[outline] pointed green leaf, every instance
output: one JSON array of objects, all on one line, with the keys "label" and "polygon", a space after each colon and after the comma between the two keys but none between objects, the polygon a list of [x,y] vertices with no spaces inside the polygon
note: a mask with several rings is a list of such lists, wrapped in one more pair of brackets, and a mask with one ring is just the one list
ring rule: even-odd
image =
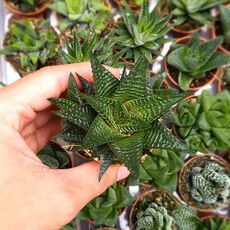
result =
[{"label": "pointed green leaf", "polygon": [[114,75],[104,68],[94,56],[92,56],[91,61],[92,70],[94,78],[94,91],[96,95],[104,96],[108,96],[112,93],[119,83],[119,82],[114,76]]},{"label": "pointed green leaf", "polygon": [[64,109],[73,107],[75,104],[74,102],[63,98],[49,98],[48,100],[50,101],[61,109]]},{"label": "pointed green leaf", "polygon": [[112,150],[118,157],[127,167],[130,171],[132,175],[135,179],[139,178],[140,166],[140,160],[142,152],[142,145],[144,136],[144,132],[139,132],[135,133],[129,137],[126,137],[120,140],[112,142],[110,145],[110,147]]},{"label": "pointed green leaf", "polygon": [[77,84],[75,79],[72,73],[70,73],[69,78],[68,86],[67,95],[66,97],[68,101],[69,100],[75,102],[79,105],[83,102],[82,101],[80,97],[80,93],[77,87]]}]

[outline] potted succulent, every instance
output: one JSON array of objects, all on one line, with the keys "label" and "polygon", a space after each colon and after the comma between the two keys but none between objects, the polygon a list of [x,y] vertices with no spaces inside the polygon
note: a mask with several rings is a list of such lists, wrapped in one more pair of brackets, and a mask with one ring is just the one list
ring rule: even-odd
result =
[{"label": "potted succulent", "polygon": [[230,12],[230,4],[227,6],[220,6],[219,9],[219,15],[216,17],[218,18],[215,23],[212,29],[212,35],[215,39],[216,36],[222,35],[224,36],[224,40],[222,45],[220,46],[220,50],[229,55],[230,53],[230,22],[229,18]]},{"label": "potted succulent", "polygon": [[12,64],[17,71],[23,75],[26,73],[32,72],[44,66],[48,65],[57,64],[58,60],[58,54],[59,40],[57,35],[53,28],[50,26],[50,22],[40,18],[36,19],[35,18],[30,20],[26,19],[17,20],[12,20],[8,31],[5,37],[4,44],[4,48],[0,51],[0,55],[5,55],[7,60]]},{"label": "potted succulent", "polygon": [[149,229],[150,230],[155,229],[162,230],[167,229],[171,230],[175,229],[180,230],[193,230],[197,229],[197,223],[199,223],[199,218],[198,218],[195,210],[179,203],[179,201],[170,193],[163,190],[155,190],[155,189],[146,192],[138,197],[132,206],[130,216],[130,222],[131,230],[145,230]]},{"label": "potted succulent", "polygon": [[47,9],[49,4],[50,4],[51,0],[45,1],[47,0],[4,0],[5,6],[12,12],[17,15],[27,17],[32,17],[37,16],[41,14]]},{"label": "potted succulent", "polygon": [[175,125],[176,133],[184,140],[191,150],[206,153],[210,150],[215,151],[219,151],[224,152],[230,149],[230,144],[229,140],[230,136],[230,128],[229,130],[230,122],[229,118],[230,110],[230,93],[226,91],[223,91],[213,96],[212,97],[208,91],[203,91],[201,95],[194,99],[186,101],[182,101],[179,103],[173,116],[173,121]]},{"label": "potted succulent", "polygon": [[49,141],[45,146],[44,148],[39,151],[37,155],[38,157],[43,163],[51,168],[56,169],[62,169],[71,168],[72,166],[71,158],[70,157],[68,153],[57,143],[53,141]]},{"label": "potted succulent", "polygon": [[131,195],[125,186],[120,183],[115,183],[114,185],[110,187],[102,194],[91,201],[81,210],[77,216],[77,219],[82,220],[90,220],[96,223],[97,224],[103,224],[107,226],[112,226],[116,223],[118,216],[126,206],[130,204],[132,200],[132,196]]},{"label": "potted succulent", "polygon": [[106,28],[109,23],[111,19],[110,14],[111,9],[108,1],[104,0],[105,1],[97,0],[77,0],[73,1],[67,0],[54,0],[52,4],[48,7],[57,12],[60,16],[61,20],[58,27],[61,31],[65,31],[68,34],[74,27],[80,28],[84,30],[85,28],[89,28],[99,34]]},{"label": "potted succulent", "polygon": [[170,150],[158,149],[151,149],[148,154],[144,155],[143,163],[141,164],[140,177],[140,182],[143,183],[152,183],[154,187],[167,190],[168,191],[173,192],[176,190],[177,186],[177,175],[178,171],[183,167],[184,161],[185,154],[184,154],[180,152],[175,152]]},{"label": "potted succulent", "polygon": [[188,90],[197,90],[207,85],[212,83],[216,76],[217,68],[230,63],[230,56],[223,53],[224,52],[217,51],[218,47],[223,41],[222,37],[218,37],[218,38],[206,41],[198,36],[200,35],[196,34],[191,37],[187,37],[180,39],[176,41],[172,51],[168,55],[163,62],[168,73],[169,80],[176,86],[185,91]]},{"label": "potted succulent", "polygon": [[209,0],[202,0],[198,2],[196,1],[173,0],[165,0],[167,1],[163,1],[163,3],[166,7],[172,14],[172,17],[175,21],[175,26],[176,27],[172,28],[172,32],[175,37],[182,37],[191,35],[197,32],[201,29],[201,27],[205,25],[209,27],[210,28],[212,27],[212,23],[213,17],[212,17],[210,12],[211,8],[215,7],[219,5],[228,1],[229,0],[221,0],[217,1]]},{"label": "potted succulent", "polygon": [[111,66],[115,67],[119,67],[119,59],[123,53],[124,52],[120,52],[116,54],[114,54],[112,49],[111,48],[115,44],[112,42],[112,38],[113,34],[111,33],[108,35],[102,38],[94,32],[88,32],[82,31],[78,33],[75,30],[73,33],[73,37],[71,41],[68,39],[66,37],[64,41],[66,49],[60,49],[59,52],[59,57],[63,64],[79,63],[80,62],[89,61],[92,54],[93,53],[95,54],[100,62],[101,63]]},{"label": "potted succulent", "polygon": [[210,216],[207,216],[201,217],[202,221],[201,220],[200,228],[203,230],[228,230],[230,227],[230,221],[228,217],[222,216],[208,215]]},{"label": "potted succulent", "polygon": [[222,71],[221,77],[218,82],[217,88],[218,92],[221,92],[223,90],[228,90],[230,93],[230,69],[228,66],[226,69],[225,67]]},{"label": "potted succulent", "polygon": [[158,15],[156,8],[149,12],[149,5],[148,0],[144,0],[141,8],[140,15],[136,16],[134,10],[130,9],[128,5],[124,8],[120,7],[120,12],[122,17],[118,20],[117,25],[115,29],[114,42],[115,40],[115,50],[118,51],[125,49],[125,53],[122,57],[123,61],[129,64],[134,64],[141,56],[145,56],[149,63],[151,63],[155,57],[161,55],[160,50],[166,42],[171,41],[172,39],[164,37],[167,32],[171,29],[173,25],[169,25],[170,16],[164,17],[162,15]]},{"label": "potted succulent", "polygon": [[92,86],[89,82],[85,87],[85,93],[80,93],[73,78],[70,78],[69,91],[66,99],[60,98],[49,99],[61,109],[54,113],[69,121],[69,129],[63,130],[63,134],[68,138],[70,130],[75,134],[75,143],[79,143],[79,149],[86,149],[94,156],[99,158],[101,163],[100,178],[111,164],[116,163],[123,164],[127,166],[131,173],[131,178],[137,180],[139,177],[140,161],[143,149],[159,148],[189,152],[185,144],[178,139],[163,125],[158,120],[161,116],[169,111],[172,105],[179,101],[188,94],[178,94],[174,89],[153,89],[151,78],[147,76],[148,63],[143,57],[139,60],[127,76],[124,70],[120,80],[117,79],[101,65],[93,55],[91,61],[94,83]]},{"label": "potted succulent", "polygon": [[179,190],[181,198],[190,206],[194,207],[201,211],[209,211],[215,209],[221,208],[222,206],[227,205],[230,197],[230,170],[229,166],[227,162],[221,158],[213,154],[207,154],[193,157],[185,164],[180,173],[179,180]]}]

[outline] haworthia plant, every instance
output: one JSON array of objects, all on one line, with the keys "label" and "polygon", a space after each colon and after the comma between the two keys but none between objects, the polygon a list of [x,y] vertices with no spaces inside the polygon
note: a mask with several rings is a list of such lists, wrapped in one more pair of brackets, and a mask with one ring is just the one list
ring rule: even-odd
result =
[{"label": "haworthia plant", "polygon": [[210,13],[210,9],[223,3],[229,1],[227,0],[201,0],[197,1],[177,0],[170,0],[170,1],[173,5],[174,9],[172,13],[175,17],[176,15],[177,24],[180,25],[184,23],[192,22],[194,21],[198,24],[202,25],[206,25],[210,27],[212,27],[212,25],[210,21],[212,18]]},{"label": "haworthia plant", "polygon": [[80,62],[89,61],[92,55],[92,54],[97,55],[98,61],[99,59],[100,63],[106,64],[110,66],[118,66],[119,60],[123,53],[120,52],[116,54],[113,53],[113,49],[110,48],[114,46],[114,42],[112,42],[112,38],[113,34],[111,33],[107,36],[103,38],[102,38],[94,32],[87,32],[83,31],[79,33],[78,34],[75,30],[73,33],[73,38],[71,42],[70,43],[69,39],[65,39],[65,41],[66,51],[62,49],[59,50],[59,55],[62,62],[64,64],[78,63]]},{"label": "haworthia plant", "polygon": [[40,150],[37,155],[38,157],[43,163],[51,168],[56,169],[61,169],[70,168],[72,164],[70,158],[65,150],[63,149],[57,144],[50,142],[48,142],[43,149]]},{"label": "haworthia plant", "polygon": [[127,60],[131,60],[132,62],[136,62],[141,56],[145,56],[145,57],[150,63],[153,59],[153,58],[160,55],[160,50],[164,43],[172,40],[168,38],[164,38],[165,34],[173,27],[170,24],[169,26],[170,16],[164,17],[162,15],[158,15],[157,8],[156,8],[151,12],[149,12],[149,5],[148,0],[144,0],[141,9],[140,15],[136,16],[134,11],[126,4],[125,9],[120,6],[120,12],[122,16],[121,20],[119,21],[116,29],[115,30],[115,37],[114,39],[116,44],[115,48],[118,50],[128,49],[127,50],[124,56]]},{"label": "haworthia plant", "polygon": [[215,39],[210,40],[206,42],[200,42],[198,34],[195,34],[189,41],[187,44],[180,45],[173,50],[168,56],[167,60],[168,64],[176,68],[179,72],[178,80],[179,86],[182,90],[186,91],[189,87],[194,79],[203,79],[206,77],[206,73],[218,67],[222,67],[224,65],[230,64],[230,56],[219,51],[217,51],[218,46],[223,42],[223,37],[218,37]]},{"label": "haworthia plant", "polygon": [[32,12],[39,8],[43,6],[46,2],[45,0],[6,0],[6,2],[7,2],[14,7],[18,8],[20,11],[25,12]]},{"label": "haworthia plant", "polygon": [[87,204],[79,213],[77,217],[78,219],[83,220],[90,220],[94,221],[98,224],[104,224],[108,226],[113,226],[117,220],[118,216],[123,208],[124,208],[131,203],[132,199],[132,197],[127,188],[120,183],[117,183],[112,186],[108,188],[105,192]]},{"label": "haworthia plant", "polygon": [[229,45],[230,45],[230,16],[229,18],[230,12],[230,7],[221,6],[219,7],[220,11],[220,20],[223,31],[224,38],[224,42]]},{"label": "haworthia plant", "polygon": [[147,156],[144,161],[141,165],[140,178],[140,182],[152,182],[154,186],[173,192],[176,190],[177,184],[177,173],[182,167],[184,162],[183,160],[185,156],[185,154],[176,152],[170,150],[158,149],[152,149]]},{"label": "haworthia plant", "polygon": [[227,219],[225,219],[221,217],[215,216],[216,217],[212,217],[207,219],[202,220],[202,222],[199,227],[199,229],[204,230],[229,230],[230,228],[230,220],[226,218]]},{"label": "haworthia plant", "polygon": [[61,135],[67,142],[70,138],[71,142],[79,144],[81,149],[87,149],[95,156],[99,157],[101,162],[100,179],[111,163],[118,163],[126,165],[135,179],[139,179],[140,160],[143,150],[153,148],[165,149],[183,151],[189,151],[184,143],[178,139],[163,125],[158,120],[161,116],[169,111],[172,106],[188,94],[186,93],[180,95],[174,89],[153,89],[151,85],[151,78],[147,75],[148,63],[144,58],[141,57],[127,76],[124,70],[120,80],[117,79],[101,65],[95,57],[92,57],[91,61],[94,83],[92,86],[80,77],[81,80],[86,89],[85,93],[80,93],[77,88],[73,77],[70,77],[68,93],[66,99],[60,98],[50,99],[53,103],[57,105],[60,109],[56,114],[69,121],[71,125],[66,128]]},{"label": "haworthia plant", "polygon": [[226,169],[215,162],[208,162],[203,166],[205,167],[193,167],[191,173],[191,182],[190,180],[191,186],[191,197],[198,203],[210,205],[210,207],[215,206],[226,203],[230,196],[230,176],[227,174]]},{"label": "haworthia plant", "polygon": [[212,96],[208,91],[203,91],[201,95],[199,95],[195,103],[193,103],[186,101],[182,101],[178,104],[177,109],[174,115],[174,122],[181,138],[185,140],[190,149],[204,153],[206,153],[210,150],[215,151],[227,151],[230,147],[230,93],[227,91],[223,91]]}]

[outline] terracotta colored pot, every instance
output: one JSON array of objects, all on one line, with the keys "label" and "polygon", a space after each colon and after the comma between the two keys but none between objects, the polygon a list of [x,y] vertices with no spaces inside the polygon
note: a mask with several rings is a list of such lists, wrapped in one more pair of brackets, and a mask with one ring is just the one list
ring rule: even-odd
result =
[{"label": "terracotta colored pot", "polygon": [[31,12],[23,12],[13,6],[8,2],[5,0],[4,1],[4,3],[7,9],[8,9],[13,13],[19,16],[28,17],[34,17],[39,15],[43,13],[48,7],[52,0],[47,0],[47,2],[41,7],[37,9],[35,10],[37,11]]},{"label": "terracotta colored pot", "polygon": [[[212,38],[216,38],[218,36],[216,30],[216,24],[217,24],[219,20],[215,22],[214,22],[211,32],[211,36]],[[220,45],[219,48],[221,51],[229,55],[230,55],[230,50],[226,49],[223,45]],[[228,7],[230,7],[230,3],[229,3],[225,5]],[[219,18],[219,12],[216,17]]]},{"label": "terracotta colored pot", "polygon": [[[136,213],[143,200],[146,199],[149,201],[148,204],[151,200],[151,194],[158,193],[162,193],[170,198],[174,203],[170,209],[173,210],[173,206],[175,206],[181,202],[171,193],[164,190],[158,189],[152,189],[148,191],[147,191],[142,194],[139,195],[134,202],[131,208],[129,219],[130,226],[131,230],[133,230],[135,229],[135,225],[134,222]],[[165,208],[167,209],[166,206]]]},{"label": "terracotta colored pot", "polygon": [[179,175],[178,185],[179,189],[179,194],[183,201],[189,205],[189,206],[194,208],[200,212],[210,212],[215,211],[222,208],[226,206],[228,204],[224,204],[217,206],[219,207],[211,208],[200,208],[196,206],[196,202],[191,200],[190,197],[185,189],[182,185],[184,184],[185,176],[188,168],[192,168],[190,167],[195,164],[199,159],[204,158],[208,158],[212,160],[214,160],[220,165],[228,170],[229,170],[230,166],[224,159],[216,155],[212,154],[206,154],[202,155],[198,155],[193,157],[186,162],[180,172]]},{"label": "terracotta colored pot", "polygon": [[[209,72],[209,73],[211,77],[206,83],[200,86],[193,87],[189,87],[188,91],[189,90],[192,91],[196,91],[207,86],[208,85],[212,84],[216,77],[216,76],[218,69],[216,69],[211,72]],[[164,63],[164,67],[167,73],[168,73],[168,77],[169,79],[173,84],[174,85],[179,88],[179,85],[176,79],[170,74],[169,67],[168,68],[169,64],[167,62],[167,58],[170,53],[170,51],[166,57],[165,57],[163,61]],[[187,36],[179,39],[174,42],[174,46],[176,44],[184,44],[188,42],[191,38],[191,36]],[[208,41],[204,38],[200,38],[200,41],[203,42]]]},{"label": "terracotta colored pot", "polygon": [[217,215],[219,214],[215,215],[211,215],[200,217],[200,219],[204,220],[211,219],[216,217],[220,217],[219,218],[228,220],[229,218],[229,217],[221,215]]}]

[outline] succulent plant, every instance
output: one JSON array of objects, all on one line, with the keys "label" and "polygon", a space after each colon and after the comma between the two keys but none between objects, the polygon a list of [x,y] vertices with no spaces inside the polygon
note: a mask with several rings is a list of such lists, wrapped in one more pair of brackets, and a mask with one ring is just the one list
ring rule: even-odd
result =
[{"label": "succulent plant", "polygon": [[179,95],[175,90],[169,89],[152,89],[152,78],[147,76],[148,62],[142,57],[127,76],[124,70],[120,81],[116,78],[101,65],[95,57],[92,57],[91,63],[94,81],[93,86],[88,83],[80,77],[85,88],[85,93],[81,93],[77,90],[76,83],[72,77],[70,79],[69,88],[66,99],[61,98],[49,99],[61,109],[55,113],[70,122],[69,126],[65,127],[61,135],[66,141],[72,141],[76,144],[80,144],[79,149],[87,149],[92,155],[100,158],[101,164],[100,179],[111,163],[118,163],[125,164],[131,172],[133,178],[138,179],[139,175],[140,161],[143,149],[156,148],[184,151],[188,151],[186,145],[178,139],[166,128],[157,120],[170,109],[172,105],[181,100],[187,93]]},{"label": "succulent plant", "polygon": [[177,228],[175,229],[180,230],[197,230],[201,222],[201,221],[198,217],[195,209],[188,207],[184,205],[178,205],[174,211],[173,209],[172,215],[175,221]]},{"label": "succulent plant", "polygon": [[124,208],[131,203],[132,199],[132,197],[128,190],[121,183],[117,183],[107,189],[104,193],[97,197],[86,205],[79,213],[77,217],[78,219],[83,220],[92,220],[96,222],[98,224],[104,224],[108,226],[113,226],[115,223],[122,209],[123,208]]},{"label": "succulent plant", "polygon": [[61,60],[63,64],[66,64],[77,63],[85,61],[89,61],[92,55],[92,54],[96,55],[100,63],[107,64],[107,65],[116,67],[119,66],[119,61],[118,61],[122,54],[123,53],[120,53],[114,54],[112,48],[114,44],[112,41],[112,33],[105,37],[101,38],[100,36],[93,32],[87,32],[83,31],[79,33],[78,34],[75,30],[74,32],[72,41],[70,43],[67,38],[65,41],[66,51],[62,49],[59,50],[59,55]]},{"label": "succulent plant", "polygon": [[162,206],[158,206],[158,205],[154,203],[150,203],[147,209],[138,213],[137,216],[136,230],[158,230],[169,229],[167,230],[173,229],[174,225],[175,227],[175,222],[173,217],[168,213],[167,209]]},{"label": "succulent plant", "polygon": [[230,178],[228,174],[226,174],[226,170],[216,162],[208,162],[203,168],[201,167],[193,167],[191,173],[191,197],[197,202],[201,203],[210,204],[212,205],[218,203],[223,204],[229,199],[230,195]]},{"label": "succulent plant", "polygon": [[148,154],[144,161],[141,165],[140,176],[140,181],[143,182],[152,182],[154,186],[155,187],[167,190],[171,192],[175,192],[177,185],[177,173],[182,167],[184,162],[183,160],[185,156],[185,154],[169,150],[159,149],[151,149]]},{"label": "succulent plant", "polygon": [[44,5],[47,2],[44,0],[6,0],[7,4],[8,2],[9,4],[23,12],[32,12]]},{"label": "succulent plant", "polygon": [[58,27],[62,30],[75,26],[80,27],[83,25],[88,28],[88,27],[92,30],[99,34],[105,29],[110,17],[110,15],[109,11],[110,11],[109,7],[105,2],[107,1],[95,0],[54,0],[54,1],[49,7],[53,10],[59,13],[64,17],[60,23]]},{"label": "succulent plant", "polygon": [[71,162],[70,158],[65,150],[61,148],[61,146],[52,142],[48,142],[44,148],[39,151],[37,155],[38,157],[43,163],[51,168],[56,169],[60,169],[71,168]]},{"label": "succulent plant", "polygon": [[141,9],[140,15],[138,16],[135,15],[135,11],[131,10],[127,4],[125,8],[120,7],[120,12],[122,17],[118,23],[115,31],[115,35],[114,40],[116,44],[114,49],[118,50],[127,49],[127,50],[124,56],[127,60],[130,60],[135,63],[141,56],[145,56],[146,59],[150,62],[152,61],[154,56],[160,56],[160,50],[164,43],[172,40],[164,37],[167,32],[171,29],[173,25],[169,25],[170,16],[164,17],[162,15],[158,15],[157,8],[156,8],[151,12],[149,12],[149,5],[148,0],[144,0]]},{"label": "succulent plant", "polygon": [[168,64],[179,70],[178,82],[181,89],[185,91],[188,89],[194,79],[204,79],[207,72],[213,70],[218,67],[228,64],[230,64],[230,56],[219,51],[217,51],[218,46],[223,42],[223,38],[221,37],[204,42],[199,42],[199,36],[200,35],[196,34],[189,40],[188,44],[180,45],[173,50],[168,56],[167,60]]},{"label": "succulent plant", "polygon": [[225,219],[217,216],[214,217],[202,220],[202,222],[200,226],[200,229],[205,230],[226,230],[230,229],[230,221],[229,219]]},{"label": "succulent plant", "polygon": [[210,150],[215,151],[226,151],[230,148],[230,144],[229,140],[230,136],[230,115],[230,93],[227,91],[223,91],[213,96],[212,97],[208,91],[202,91],[202,93],[197,99],[196,103],[191,103],[187,101],[183,101],[178,104],[177,109],[174,115],[174,123],[176,124],[180,137],[185,140],[190,149],[201,152],[206,153]]},{"label": "succulent plant", "polygon": [[222,85],[221,86],[222,90],[226,90],[225,89],[229,91],[230,93],[230,68],[226,68],[228,69],[225,69],[224,74],[222,80]]},{"label": "succulent plant", "polygon": [[229,0],[201,0],[197,1],[177,0],[170,0],[172,5],[173,5],[174,9],[172,13],[176,18],[177,22],[175,24],[180,25],[184,23],[194,21],[199,24],[204,25],[208,25],[206,26],[212,27],[212,25],[210,21],[212,18],[210,13],[210,9],[223,3],[227,2]]},{"label": "succulent plant", "polygon": [[31,72],[36,70],[46,65],[56,64],[58,56],[58,47],[59,41],[56,33],[50,25],[50,22],[42,19],[31,19],[33,20],[25,19],[21,20],[13,20],[6,35],[4,43],[4,48],[0,51],[0,55],[6,55],[10,62],[12,62],[15,67],[21,69],[26,69],[27,72]]},{"label": "succulent plant", "polygon": [[229,7],[221,6],[219,7],[220,13],[220,20],[223,31],[224,38],[224,42],[229,45],[230,45],[230,19],[229,17],[230,13],[230,9]]}]

